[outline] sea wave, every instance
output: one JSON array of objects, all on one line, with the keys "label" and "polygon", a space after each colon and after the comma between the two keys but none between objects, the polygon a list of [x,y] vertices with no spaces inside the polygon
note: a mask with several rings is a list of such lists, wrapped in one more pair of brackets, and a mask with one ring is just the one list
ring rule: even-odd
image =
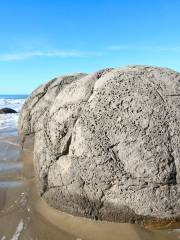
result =
[{"label": "sea wave", "polygon": [[3,108],[8,107],[6,108],[11,108],[18,112],[19,112],[25,100],[26,99],[5,99],[1,98],[3,99],[0,98],[0,109]]},{"label": "sea wave", "polygon": [[3,108],[9,108],[13,109],[18,112],[17,113],[7,114],[0,114],[0,130],[5,130],[5,129],[9,130],[13,129],[17,129],[18,120],[20,109],[21,111],[22,106],[25,101],[25,97],[24,96],[21,98],[17,98],[17,96],[10,96],[8,97],[0,96],[0,109]]},{"label": "sea wave", "polygon": [[18,119],[19,115],[18,113],[14,114],[0,114],[0,129],[12,128],[14,128],[12,129],[17,128]]}]

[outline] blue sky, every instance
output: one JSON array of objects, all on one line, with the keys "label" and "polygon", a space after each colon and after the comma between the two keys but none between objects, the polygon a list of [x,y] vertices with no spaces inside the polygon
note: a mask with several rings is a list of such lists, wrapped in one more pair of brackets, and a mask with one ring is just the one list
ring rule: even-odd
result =
[{"label": "blue sky", "polygon": [[0,94],[21,93],[29,93],[40,84],[57,76],[62,74],[76,72],[91,72],[108,67],[117,67],[130,64],[145,64],[163,66],[171,68],[180,72],[180,0],[108,0],[75,0],[5,0],[0,1],[0,2]]}]

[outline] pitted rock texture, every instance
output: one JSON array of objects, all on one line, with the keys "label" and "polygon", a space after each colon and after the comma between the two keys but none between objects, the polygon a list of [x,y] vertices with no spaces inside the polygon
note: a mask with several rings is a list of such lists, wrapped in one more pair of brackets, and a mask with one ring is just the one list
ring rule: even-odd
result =
[{"label": "pitted rock texture", "polygon": [[169,69],[155,67],[135,65],[117,69],[106,69],[90,75],[82,74],[63,76],[53,80],[35,90],[25,103],[19,119],[19,133],[22,146],[29,137],[34,137],[34,163],[37,180],[41,196],[53,207],[71,214],[104,220],[127,222],[142,222],[147,219],[178,219],[180,215],[180,74]]}]

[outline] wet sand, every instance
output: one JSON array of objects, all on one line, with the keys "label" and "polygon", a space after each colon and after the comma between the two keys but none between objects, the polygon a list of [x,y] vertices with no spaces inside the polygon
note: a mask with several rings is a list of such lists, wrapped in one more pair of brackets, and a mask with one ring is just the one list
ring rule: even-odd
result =
[{"label": "wet sand", "polygon": [[95,221],[83,218],[71,216],[71,215],[60,212],[47,205],[39,196],[37,192],[32,163],[32,154],[28,149],[21,154],[20,148],[18,144],[18,140],[16,132],[0,132],[0,240],[5,240],[10,239],[15,240],[19,239],[44,240],[72,240],[153,240],[176,240],[180,239],[180,233],[179,229],[158,229],[160,230],[145,229],[139,226],[131,224],[125,224]]}]

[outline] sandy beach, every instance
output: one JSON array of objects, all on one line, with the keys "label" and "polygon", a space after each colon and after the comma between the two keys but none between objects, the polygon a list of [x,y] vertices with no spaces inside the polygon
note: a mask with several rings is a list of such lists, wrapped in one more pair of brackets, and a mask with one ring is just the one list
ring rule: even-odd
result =
[{"label": "sandy beach", "polygon": [[78,240],[110,240],[149,240],[153,239],[162,240],[175,240],[180,239],[180,232],[176,229],[158,229],[160,230],[145,229],[136,225],[94,221],[83,218],[72,216],[58,211],[50,207],[41,199],[37,193],[32,161],[32,153],[27,149],[21,153],[21,152],[16,131],[1,131],[0,138],[0,239],[6,240],[9,239],[24,239],[43,240],[47,239]]}]

